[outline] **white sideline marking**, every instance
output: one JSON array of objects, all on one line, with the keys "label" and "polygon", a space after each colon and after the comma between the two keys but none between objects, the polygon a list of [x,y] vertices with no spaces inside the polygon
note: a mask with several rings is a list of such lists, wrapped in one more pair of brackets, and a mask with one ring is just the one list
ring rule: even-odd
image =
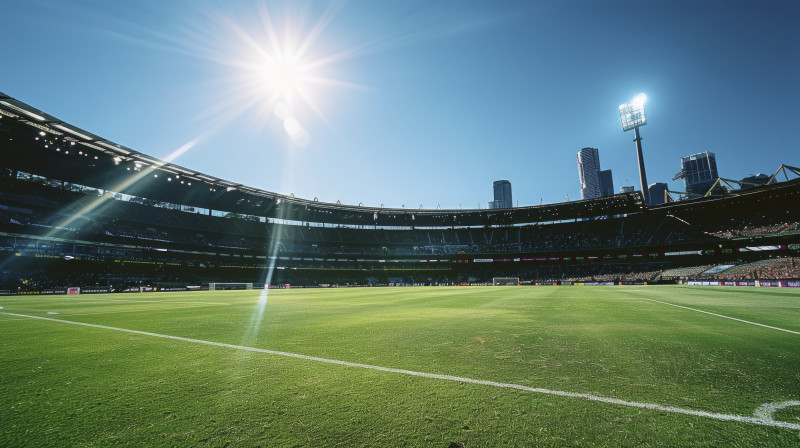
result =
[{"label": "white sideline marking", "polygon": [[178,304],[193,304],[214,305],[227,306],[231,303],[208,302],[190,301],[182,301],[160,300],[145,300],[123,299],[116,299],[94,298],[82,297],[79,299],[73,299],[69,302],[92,301],[115,302],[151,303]]},{"label": "white sideline marking", "polygon": [[759,407],[754,413],[755,416],[764,420],[769,421],[775,421],[773,416],[776,411],[790,407],[800,406],[800,401],[785,401],[787,402],[771,403],[767,403]]},{"label": "white sideline marking", "polygon": [[785,332],[800,335],[800,331],[795,331],[767,325],[759,323],[719,314],[697,309],[684,306],[661,301],[652,299],[645,298],[645,300],[681,308],[702,313],[724,318],[744,323]]},{"label": "white sideline marking", "polygon": [[581,393],[553,390],[542,388],[536,388],[510,383],[506,383],[440,374],[430,373],[351,362],[258,348],[196,339],[101,325],[36,316],[2,312],[7,315],[90,327],[194,343],[295,358],[325,363],[428,378],[519,390],[543,394],[582,399],[637,408],[641,408],[680,414],[709,418],[724,421],[733,421],[752,424],[800,430],[800,424],[773,420],[771,413],[762,411],[763,405],[756,412],[755,417],[707,412],[657,404],[630,401],[614,398]]}]

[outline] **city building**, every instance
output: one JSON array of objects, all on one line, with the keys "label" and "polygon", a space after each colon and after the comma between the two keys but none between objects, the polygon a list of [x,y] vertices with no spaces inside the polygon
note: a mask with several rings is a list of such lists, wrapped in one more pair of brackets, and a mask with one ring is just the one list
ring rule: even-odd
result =
[{"label": "city building", "polygon": [[631,193],[635,191],[635,187],[633,186],[623,186],[621,187],[620,188],[620,193]]},{"label": "city building", "polygon": [[599,152],[597,148],[591,148],[587,147],[581,149],[577,154],[578,169],[581,188],[581,199],[589,199],[601,196],[600,183],[599,175],[600,171]]},{"label": "city building", "polygon": [[690,198],[702,197],[710,190],[719,177],[717,167],[716,159],[714,153],[707,151],[695,154],[681,158],[681,171],[677,177],[683,178],[687,195]]},{"label": "city building", "polygon": [[581,185],[581,199],[589,199],[604,196],[609,196],[614,194],[612,170],[600,170],[599,151],[597,148],[591,148],[587,147],[582,149],[577,153],[578,169],[579,177]]},{"label": "city building", "polygon": [[506,208],[513,208],[511,183],[507,180],[499,180],[493,182],[493,188],[494,200],[488,203],[488,207],[491,209]]},{"label": "city building", "polygon": [[741,179],[741,189],[747,189],[766,184],[771,177],[765,174],[760,173],[758,174],[749,176]]},{"label": "city building", "polygon": [[666,202],[666,197],[668,186],[666,183],[654,183],[649,185],[648,184],[648,189],[650,201],[650,205],[657,205],[662,204]]},{"label": "city building", "polygon": [[614,194],[613,177],[611,169],[599,171],[599,184],[601,196],[610,196]]}]

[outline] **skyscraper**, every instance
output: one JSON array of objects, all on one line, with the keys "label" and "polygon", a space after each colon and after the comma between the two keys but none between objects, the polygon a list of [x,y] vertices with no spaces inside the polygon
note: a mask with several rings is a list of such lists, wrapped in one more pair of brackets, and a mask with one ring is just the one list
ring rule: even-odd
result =
[{"label": "skyscraper", "polygon": [[493,209],[498,208],[512,208],[513,206],[511,184],[509,180],[499,180],[493,182],[494,201],[489,202],[489,208]]},{"label": "skyscraper", "polygon": [[614,194],[614,190],[613,181],[612,171],[610,170],[605,170],[599,171],[599,184],[600,188],[601,196],[610,196]]},{"label": "skyscraper", "polygon": [[719,177],[714,153],[707,151],[684,157],[681,160],[682,171],[675,177],[684,179],[685,186],[688,197],[692,198],[704,196]]},{"label": "skyscraper", "polygon": [[581,186],[581,199],[589,199],[613,194],[613,180],[611,170],[600,171],[599,152],[598,148],[591,148],[587,147],[580,150],[577,154],[578,167]]}]

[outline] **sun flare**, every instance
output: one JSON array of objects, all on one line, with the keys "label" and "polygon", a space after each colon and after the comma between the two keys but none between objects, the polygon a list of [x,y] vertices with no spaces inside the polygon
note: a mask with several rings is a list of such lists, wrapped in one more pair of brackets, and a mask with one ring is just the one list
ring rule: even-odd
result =
[{"label": "sun flare", "polygon": [[309,80],[306,76],[308,71],[304,65],[297,58],[291,57],[279,57],[267,57],[262,69],[263,79],[265,83],[264,87],[269,91],[275,93],[285,101],[290,101],[295,94],[303,93],[306,86]]},{"label": "sun flare", "polygon": [[217,61],[233,69],[227,83],[230,89],[226,99],[227,106],[251,117],[260,125],[267,123],[277,123],[295,145],[304,146],[309,140],[308,132],[316,126],[314,122],[320,120],[327,126],[331,124],[323,111],[327,108],[324,102],[330,99],[329,90],[337,88],[367,89],[366,87],[335,79],[327,69],[356,55],[350,48],[332,53],[317,44],[338,11],[337,7],[331,7],[309,27],[301,17],[287,16],[285,20],[275,22],[265,3],[259,3],[257,18],[260,26],[222,18],[225,51],[220,51]]}]

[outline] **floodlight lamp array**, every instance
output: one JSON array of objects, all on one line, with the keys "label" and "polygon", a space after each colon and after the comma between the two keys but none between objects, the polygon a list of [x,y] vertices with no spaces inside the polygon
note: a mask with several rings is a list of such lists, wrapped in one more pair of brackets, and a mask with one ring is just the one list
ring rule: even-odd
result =
[{"label": "floodlight lamp array", "polygon": [[631,101],[631,102],[620,105],[619,108],[620,115],[623,131],[628,131],[647,124],[644,110],[644,100],[643,96],[638,96]]}]

